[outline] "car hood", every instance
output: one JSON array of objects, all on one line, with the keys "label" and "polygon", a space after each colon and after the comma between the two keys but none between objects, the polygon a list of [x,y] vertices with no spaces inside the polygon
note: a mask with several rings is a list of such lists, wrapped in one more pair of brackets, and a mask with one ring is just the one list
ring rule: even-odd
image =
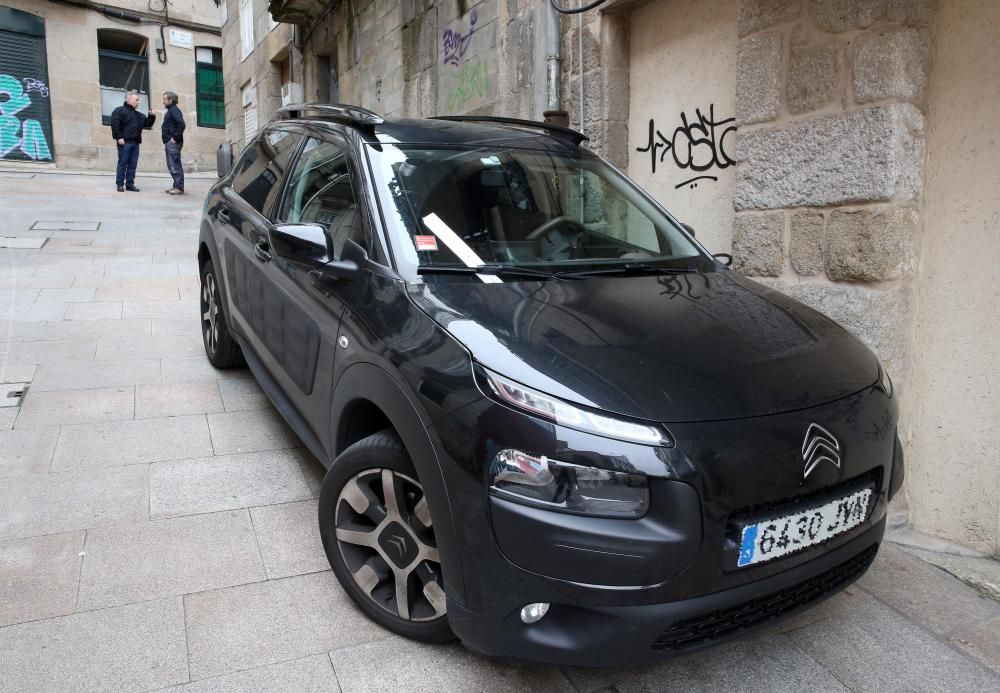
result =
[{"label": "car hood", "polygon": [[767,415],[821,405],[871,386],[878,378],[877,360],[867,347],[832,320],[788,297],[729,271],[702,273],[591,278],[565,281],[506,281],[499,283],[448,281],[409,285],[414,302],[470,351],[477,362],[523,384],[573,402],[652,421],[681,422],[717,420]]}]

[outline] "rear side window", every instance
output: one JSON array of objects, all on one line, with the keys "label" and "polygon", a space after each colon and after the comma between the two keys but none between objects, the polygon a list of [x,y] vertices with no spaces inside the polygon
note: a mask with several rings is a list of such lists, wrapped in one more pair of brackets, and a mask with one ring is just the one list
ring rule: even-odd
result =
[{"label": "rear side window", "polygon": [[232,187],[242,198],[262,214],[266,215],[279,191],[281,182],[290,163],[296,147],[301,140],[300,136],[290,132],[281,130],[268,130],[249,147],[236,164]]},{"label": "rear side window", "polygon": [[281,210],[278,215],[278,221],[286,223],[318,224],[324,227],[331,239],[334,250],[334,259],[339,259],[344,242],[348,238],[364,246],[363,223],[351,182],[347,156],[345,150],[333,143],[309,138],[291,175]]}]

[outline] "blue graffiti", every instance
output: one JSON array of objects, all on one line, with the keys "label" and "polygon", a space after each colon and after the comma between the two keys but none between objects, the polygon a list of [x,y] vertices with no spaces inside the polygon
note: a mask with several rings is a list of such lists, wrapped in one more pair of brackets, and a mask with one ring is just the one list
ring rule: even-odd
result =
[{"label": "blue graffiti", "polygon": [[[0,158],[5,158],[14,150],[19,149],[27,157],[34,160],[51,160],[52,156],[41,123],[34,119],[26,119],[22,122],[16,115],[31,105],[31,100],[19,81],[9,75],[0,75]],[[3,96],[7,97],[4,101]]]},{"label": "blue graffiti", "polygon": [[470,13],[469,26],[468,32],[465,34],[455,31],[449,27],[444,30],[442,38],[443,58],[443,63],[457,66],[468,49],[475,31],[478,18],[478,13],[475,9]]}]

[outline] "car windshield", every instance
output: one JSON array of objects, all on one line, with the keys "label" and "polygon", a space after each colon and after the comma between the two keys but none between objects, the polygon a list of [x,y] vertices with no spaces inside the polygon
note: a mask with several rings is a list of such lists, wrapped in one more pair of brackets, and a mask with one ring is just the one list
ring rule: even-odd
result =
[{"label": "car windshield", "polygon": [[[369,146],[372,165],[401,273],[413,281],[419,275],[441,274],[450,279],[477,274],[470,270],[475,267],[532,269],[568,275],[577,272],[641,267],[652,271],[674,269],[710,270],[714,263],[675,223],[626,179],[599,158],[584,152],[574,155],[542,150],[489,147],[447,147],[420,145],[382,144]],[[531,278],[529,272],[510,273],[512,277]]]}]

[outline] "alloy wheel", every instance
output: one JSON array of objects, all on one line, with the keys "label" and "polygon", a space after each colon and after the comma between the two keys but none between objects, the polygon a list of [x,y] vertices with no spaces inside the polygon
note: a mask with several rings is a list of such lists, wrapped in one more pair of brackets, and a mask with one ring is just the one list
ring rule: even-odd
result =
[{"label": "alloy wheel", "polygon": [[410,621],[429,621],[445,616],[446,600],[442,585],[439,553],[435,541],[426,499],[419,483],[408,476],[392,470],[383,468],[362,471],[347,482],[338,496],[334,521],[339,551],[356,584],[371,601],[394,616]]},{"label": "alloy wheel", "polygon": [[218,348],[219,332],[219,323],[218,316],[219,308],[217,288],[213,273],[207,272],[204,277],[202,288],[202,319],[205,342],[210,352],[214,354]]}]

